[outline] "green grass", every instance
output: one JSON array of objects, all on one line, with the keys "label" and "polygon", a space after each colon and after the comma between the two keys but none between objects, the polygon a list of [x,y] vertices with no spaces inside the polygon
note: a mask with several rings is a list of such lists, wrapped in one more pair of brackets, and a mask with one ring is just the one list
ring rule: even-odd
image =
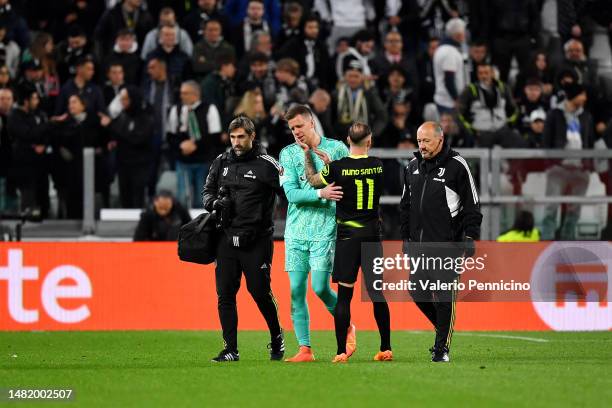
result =
[{"label": "green grass", "polygon": [[[347,365],[333,365],[329,362],[335,353],[333,332],[315,332],[312,337],[318,362],[299,365],[269,361],[266,346],[268,335],[263,332],[239,332],[241,362],[216,364],[209,361],[221,348],[220,334],[213,332],[0,332],[0,387],[67,387],[75,389],[75,401],[59,403],[35,403],[31,406],[141,407],[310,406],[376,406],[380,408],[395,406],[462,406],[587,407],[608,406],[612,398],[612,336],[610,332],[584,333],[535,332],[531,333],[454,333],[452,364],[432,364],[427,351],[434,337],[430,332],[393,332],[395,361],[384,363],[370,361],[378,345],[377,332],[358,332],[358,350]],[[289,355],[295,351],[296,344],[292,333],[286,334]],[[516,336],[546,340],[541,342],[530,341]],[[23,408],[28,404],[9,404]]]}]

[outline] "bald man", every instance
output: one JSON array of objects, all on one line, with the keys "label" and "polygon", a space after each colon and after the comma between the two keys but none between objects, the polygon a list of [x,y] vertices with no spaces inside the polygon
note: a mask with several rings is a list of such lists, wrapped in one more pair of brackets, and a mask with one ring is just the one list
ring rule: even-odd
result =
[{"label": "bald man", "polygon": [[[404,242],[404,253],[414,257],[443,258],[449,257],[456,259],[473,256],[475,251],[474,243],[479,237],[482,218],[477,190],[467,162],[446,143],[443,132],[439,124],[432,122],[424,122],[417,131],[418,152],[405,168],[403,178],[404,188],[400,205],[401,236]],[[415,268],[409,280],[416,283],[410,292],[413,299],[418,307],[434,326],[436,333],[434,346],[430,349],[432,362],[450,362],[449,353],[455,317],[456,290],[435,290],[423,289],[421,283],[429,282],[456,283],[459,278],[458,271],[432,262],[428,267]]]}]

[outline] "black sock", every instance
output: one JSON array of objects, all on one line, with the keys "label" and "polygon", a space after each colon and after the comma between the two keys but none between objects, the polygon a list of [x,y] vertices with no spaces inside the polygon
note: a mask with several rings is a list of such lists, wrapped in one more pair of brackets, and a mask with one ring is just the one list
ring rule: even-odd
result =
[{"label": "black sock", "polygon": [[373,305],[375,320],[376,320],[381,340],[380,351],[391,350],[390,339],[390,314],[388,304],[385,302],[374,302]]},{"label": "black sock", "polygon": [[337,342],[337,354],[346,353],[346,343],[347,333],[350,323],[350,304],[353,294],[353,287],[347,287],[342,285],[338,285],[338,298],[334,313],[335,330]]}]

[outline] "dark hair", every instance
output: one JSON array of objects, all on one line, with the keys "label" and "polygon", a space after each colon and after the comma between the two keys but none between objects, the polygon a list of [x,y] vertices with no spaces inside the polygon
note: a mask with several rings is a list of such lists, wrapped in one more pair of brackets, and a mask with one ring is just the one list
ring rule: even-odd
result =
[{"label": "dark hair", "polygon": [[476,38],[471,41],[470,44],[471,47],[476,47],[487,46],[487,42],[484,40],[480,38]]},{"label": "dark hair", "polygon": [[299,63],[295,60],[291,58],[283,58],[276,62],[276,70],[279,71],[287,72],[291,74],[296,77],[298,77],[300,73],[300,67]]},{"label": "dark hair", "polygon": [[215,60],[217,70],[218,68],[219,70],[222,66],[231,64],[235,64],[235,56],[228,52],[223,52],[217,56]]},{"label": "dark hair", "polygon": [[128,28],[121,28],[117,33],[116,38],[127,36],[135,36],[135,34],[133,30]]},{"label": "dark hair", "polygon": [[95,63],[92,56],[88,54],[80,58],[76,61],[76,66],[79,67],[84,65],[87,63],[91,63],[95,65]]},{"label": "dark hair", "polygon": [[306,24],[310,22],[314,21],[320,24],[320,19],[317,13],[309,13],[304,17],[302,27],[305,27]]},{"label": "dark hair", "polygon": [[76,93],[69,96],[68,100],[73,97],[77,98],[79,100],[85,111],[87,111],[88,107],[86,100],[80,95]]},{"label": "dark hair", "polygon": [[533,230],[534,226],[534,218],[532,213],[528,211],[521,211],[516,217],[513,225],[511,230],[516,230],[521,232],[525,235],[529,234]]},{"label": "dark hair", "polygon": [[243,128],[249,137],[255,134],[255,126],[253,122],[249,117],[244,114],[240,114],[234,118],[230,123],[228,127],[228,133],[231,133],[231,131],[242,128]]},{"label": "dark hair", "polygon": [[165,189],[161,189],[154,195],[154,199],[160,198],[162,197],[167,198],[174,199],[174,196],[171,191]]},{"label": "dark hair", "polygon": [[247,58],[248,59],[249,65],[253,64],[257,62],[261,62],[268,63],[270,59],[267,55],[261,52],[250,52]]},{"label": "dark hair", "polygon": [[210,19],[202,21],[201,26],[202,28],[206,28],[206,26],[210,23],[216,23],[220,25],[223,30],[223,25],[220,19],[216,18],[210,18]]},{"label": "dark hair", "polygon": [[372,134],[371,130],[368,124],[361,122],[354,122],[350,127],[348,131],[348,135],[352,143],[360,145],[364,139]]},{"label": "dark hair", "polygon": [[19,106],[24,106],[25,102],[29,100],[33,94],[37,93],[36,88],[32,84],[24,82],[17,87],[15,94],[15,100]]},{"label": "dark hair", "polygon": [[132,85],[127,85],[125,88],[129,98],[130,103],[126,111],[129,115],[135,115],[139,114],[144,111],[144,103],[142,93],[139,87]]},{"label": "dark hair", "polygon": [[312,118],[312,112],[310,108],[306,105],[302,104],[296,104],[288,109],[283,118],[287,121],[294,119],[296,116],[301,115],[308,118]]}]

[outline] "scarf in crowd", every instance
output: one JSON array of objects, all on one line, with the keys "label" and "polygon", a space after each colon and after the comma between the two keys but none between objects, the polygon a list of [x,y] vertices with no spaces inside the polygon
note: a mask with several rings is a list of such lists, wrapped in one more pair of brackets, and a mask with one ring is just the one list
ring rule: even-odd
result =
[{"label": "scarf in crowd", "polygon": [[337,110],[339,114],[339,120],[341,124],[349,124],[358,121],[366,123],[368,122],[368,112],[364,89],[365,88],[359,88],[355,93],[345,84],[341,84],[338,90],[338,101]]}]

